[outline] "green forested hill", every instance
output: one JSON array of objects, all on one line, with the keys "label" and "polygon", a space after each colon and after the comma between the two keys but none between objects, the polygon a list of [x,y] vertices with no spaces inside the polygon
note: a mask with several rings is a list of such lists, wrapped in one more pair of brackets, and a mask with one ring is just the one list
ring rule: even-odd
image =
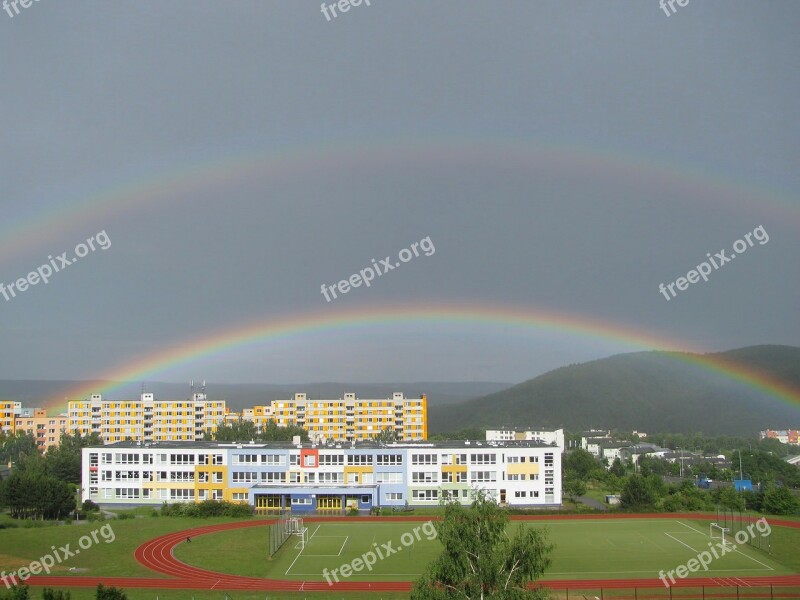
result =
[{"label": "green forested hill", "polygon": [[[587,363],[562,367],[502,391],[456,405],[438,406],[433,403],[429,410],[430,432],[449,431],[466,427],[504,426],[563,427],[574,431],[591,427],[643,430],[649,432],[677,432],[700,431],[710,434],[751,434],[766,428],[800,428],[800,404],[780,400],[755,388],[689,363],[674,353],[653,351],[619,355]],[[775,376],[795,387],[800,395],[800,348],[770,345],[748,347],[711,355]]]}]

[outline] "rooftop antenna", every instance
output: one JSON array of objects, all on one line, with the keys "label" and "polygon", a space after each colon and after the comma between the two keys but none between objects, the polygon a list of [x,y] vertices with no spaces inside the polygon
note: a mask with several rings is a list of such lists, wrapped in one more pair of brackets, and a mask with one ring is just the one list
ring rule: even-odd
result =
[{"label": "rooftop antenna", "polygon": [[190,385],[190,400],[193,399],[194,395],[194,382],[195,381],[191,380]]}]

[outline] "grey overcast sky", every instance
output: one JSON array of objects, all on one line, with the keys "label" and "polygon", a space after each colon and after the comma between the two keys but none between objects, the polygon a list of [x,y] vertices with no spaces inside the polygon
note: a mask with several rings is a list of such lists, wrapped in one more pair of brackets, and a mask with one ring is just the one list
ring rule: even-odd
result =
[{"label": "grey overcast sky", "polygon": [[[6,286],[103,229],[112,243],[6,301],[0,295],[0,379],[98,379],[161,354],[181,358],[179,347],[254,323],[335,319],[341,312],[386,315],[372,322],[328,328],[302,327],[288,335],[227,347],[147,373],[151,380],[241,382],[483,380],[518,382],[558,366],[647,347],[562,327],[584,318],[711,351],[757,344],[800,345],[799,296],[800,4],[795,0],[692,0],[668,17],[655,0],[373,0],[327,21],[318,0],[37,1],[27,8],[0,12],[0,279]],[[327,303],[321,290],[428,236],[436,249]],[[759,227],[770,237],[667,301],[658,289]],[[473,307],[479,318],[451,321],[391,319],[402,307],[457,306]],[[551,328],[529,327],[493,319],[485,308],[567,314]]]}]

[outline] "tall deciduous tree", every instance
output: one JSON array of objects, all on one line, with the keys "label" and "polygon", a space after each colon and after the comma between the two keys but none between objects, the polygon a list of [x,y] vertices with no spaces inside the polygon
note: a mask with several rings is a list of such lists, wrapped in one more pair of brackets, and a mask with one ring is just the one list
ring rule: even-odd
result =
[{"label": "tall deciduous tree", "polygon": [[414,585],[411,595],[413,600],[480,599],[515,600],[542,599],[550,597],[545,588],[531,586],[551,564],[550,554],[554,547],[548,540],[546,529],[521,526],[511,539],[505,534],[510,517],[482,492],[478,492],[471,508],[462,507],[456,500],[445,501],[443,521],[436,523],[437,536],[444,550]]}]

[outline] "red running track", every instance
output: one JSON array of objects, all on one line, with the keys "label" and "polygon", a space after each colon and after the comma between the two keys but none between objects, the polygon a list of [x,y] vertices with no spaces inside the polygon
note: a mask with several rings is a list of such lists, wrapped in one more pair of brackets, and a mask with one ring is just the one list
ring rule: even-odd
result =
[{"label": "red running track", "polygon": [[[325,580],[313,581],[270,579],[232,575],[206,570],[183,563],[174,557],[173,548],[188,538],[226,530],[267,525],[275,520],[248,520],[193,528],[160,536],[142,544],[133,554],[139,563],[161,575],[147,578],[121,577],[48,576],[32,576],[27,582],[31,586],[66,587],[94,587],[101,584],[125,588],[168,589],[279,591],[385,591],[406,592],[411,589],[411,582],[401,581],[368,582],[352,581],[333,582],[330,586]],[[770,586],[800,586],[800,575],[783,576],[704,578],[679,579],[673,587]],[[658,578],[637,579],[547,580],[541,584],[554,589],[641,588],[662,588],[664,583]],[[593,515],[536,515],[512,516],[512,520],[540,521],[570,519],[634,518],[695,519],[713,519],[714,515],[690,513]],[[371,517],[306,517],[307,522],[344,521],[428,521],[431,517],[396,517],[377,518]],[[800,528],[800,521],[771,520],[772,525]]]}]

